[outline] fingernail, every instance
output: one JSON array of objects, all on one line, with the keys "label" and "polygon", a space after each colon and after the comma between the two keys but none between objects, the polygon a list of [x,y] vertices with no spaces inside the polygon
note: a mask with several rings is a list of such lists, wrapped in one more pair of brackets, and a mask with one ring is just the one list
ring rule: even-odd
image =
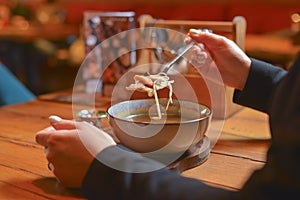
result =
[{"label": "fingernail", "polygon": [[49,151],[48,147],[46,147],[44,148],[44,152],[46,155],[50,152]]},{"label": "fingernail", "polygon": [[54,165],[53,164],[49,162],[48,165],[48,169],[52,171],[53,173],[54,171]]},{"label": "fingernail", "polygon": [[55,129],[51,126],[45,129],[47,131],[54,131]]},{"label": "fingernail", "polygon": [[193,34],[197,34],[201,33],[201,30],[197,29],[190,29],[189,32]]},{"label": "fingernail", "polygon": [[50,122],[53,123],[57,123],[61,121],[63,119],[59,117],[54,115],[51,115],[49,118]]},{"label": "fingernail", "polygon": [[186,37],[184,40],[185,43],[187,43],[191,42],[191,38],[190,37]]}]

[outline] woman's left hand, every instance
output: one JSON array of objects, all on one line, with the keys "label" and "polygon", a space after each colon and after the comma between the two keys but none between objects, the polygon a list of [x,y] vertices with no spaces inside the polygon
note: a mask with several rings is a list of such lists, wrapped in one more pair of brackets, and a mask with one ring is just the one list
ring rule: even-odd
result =
[{"label": "woman's left hand", "polygon": [[104,149],[112,145],[116,144],[112,138],[105,132],[85,122],[75,122],[73,121],[60,119],[60,120],[51,123],[52,127],[37,132],[35,141],[45,147],[46,158],[49,162],[49,168],[51,169],[62,185],[73,188],[77,188],[81,187],[84,178],[90,166],[96,155]]}]

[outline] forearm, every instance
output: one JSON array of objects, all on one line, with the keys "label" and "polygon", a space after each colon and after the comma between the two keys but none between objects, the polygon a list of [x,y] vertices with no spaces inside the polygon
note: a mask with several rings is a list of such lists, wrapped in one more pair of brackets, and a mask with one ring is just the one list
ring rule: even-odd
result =
[{"label": "forearm", "polygon": [[262,111],[268,113],[269,109],[270,101],[275,90],[280,80],[285,76],[287,72],[282,68],[274,66],[265,62],[260,61],[255,59],[251,59],[252,63],[251,64],[249,75],[244,88],[243,91],[235,90],[233,101],[238,104],[253,108],[257,110]]},{"label": "forearm", "polygon": [[[110,147],[100,153],[98,159],[102,160],[108,158],[110,163],[110,164],[117,164],[119,169],[120,165],[128,172],[122,172],[107,166],[96,160],[93,163],[83,183],[83,194],[90,199],[173,199],[201,199],[201,197],[216,198],[221,197],[225,199],[233,196],[236,193],[211,187],[206,185],[200,181],[180,176],[177,172],[169,170],[159,163],[136,154],[137,155],[128,155],[125,151],[121,151],[116,147]],[[157,170],[144,173],[135,173],[135,171],[141,171],[148,168],[151,169],[151,165],[155,168],[163,167]]]}]

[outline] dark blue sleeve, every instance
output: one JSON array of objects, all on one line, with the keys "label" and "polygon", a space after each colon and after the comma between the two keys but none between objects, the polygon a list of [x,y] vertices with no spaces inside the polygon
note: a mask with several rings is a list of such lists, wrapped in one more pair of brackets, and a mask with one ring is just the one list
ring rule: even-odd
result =
[{"label": "dark blue sleeve", "polygon": [[288,72],[282,68],[274,66],[268,63],[251,58],[252,63],[250,69],[249,75],[244,88],[243,91],[235,90],[233,98],[234,102],[239,104],[245,106],[264,112],[269,113],[269,107],[272,96],[279,82]]},{"label": "dark blue sleeve", "polygon": [[[289,90],[290,85],[298,85],[300,72],[291,77],[291,84],[286,84],[275,97],[283,99],[288,95],[294,104],[287,112],[288,116],[293,112],[292,121],[287,116],[283,122],[272,123],[278,126],[271,127],[275,139],[267,156],[268,161],[264,167],[253,174],[242,189],[237,192],[225,190],[209,186],[199,180],[183,177],[179,174],[166,168],[162,164],[136,153],[132,154],[128,151],[124,151],[119,146],[109,147],[102,151],[93,162],[83,182],[82,189],[84,196],[90,199],[178,199],[274,199],[297,196],[299,196],[299,163],[299,116],[299,87]],[[276,88],[283,78],[287,72],[282,69],[253,59],[249,76],[245,87],[243,91],[235,91],[234,101],[238,103],[263,111],[268,112],[268,105]],[[283,103],[280,100],[277,106],[273,104],[271,112],[272,118],[282,120],[282,114],[281,112]],[[151,168],[151,166],[157,167],[157,170],[150,171],[143,173],[137,173],[136,170]],[[289,141],[292,141],[294,145],[290,143],[285,144],[287,140],[286,134],[291,134]],[[118,167],[106,166],[106,162]],[[117,170],[121,165],[125,171]],[[284,129],[279,124],[285,124]],[[289,130],[292,126],[293,130]]]},{"label": "dark blue sleeve", "polygon": [[245,200],[262,199],[294,199],[300,196],[300,175],[299,171],[300,167],[300,98],[300,53],[294,63],[289,69],[287,73],[278,84],[275,91],[269,108],[270,128],[272,136],[272,143],[268,151],[267,158],[267,162],[265,166],[259,170],[255,171],[239,193],[241,199]]},{"label": "dark blue sleeve", "polygon": [[[132,200],[139,199],[163,199],[165,200],[170,199],[174,200],[179,199],[183,199],[187,200],[194,199],[217,199],[222,197],[222,199],[232,199],[236,193],[217,188],[211,187],[198,180],[184,177],[174,171],[170,170],[154,160],[148,159],[138,154],[130,154],[118,146],[115,147],[110,147],[101,152],[92,164],[84,180],[82,188],[83,195],[89,199],[103,199],[107,200],[112,199],[128,199]],[[162,167],[159,169],[143,173],[136,172],[136,170],[146,169],[150,166]],[[118,167],[107,166],[98,160],[100,160],[114,165]],[[121,164],[126,171],[126,172],[115,169],[120,167]]]}]

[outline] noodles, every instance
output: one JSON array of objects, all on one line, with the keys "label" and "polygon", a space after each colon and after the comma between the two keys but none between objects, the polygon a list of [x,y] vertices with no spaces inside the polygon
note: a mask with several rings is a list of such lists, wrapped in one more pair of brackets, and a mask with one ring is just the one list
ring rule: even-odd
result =
[{"label": "noodles", "polygon": [[166,73],[160,72],[160,73],[153,75],[148,74],[144,75],[135,75],[134,77],[135,83],[130,85],[125,89],[130,90],[136,90],[142,92],[147,92],[148,96],[150,97],[154,96],[158,115],[157,117],[151,117],[154,119],[161,119],[162,116],[159,103],[157,92],[159,90],[168,87],[169,89],[169,98],[166,107],[166,111],[168,108],[170,103],[173,103],[172,98],[173,91],[172,84],[173,82],[174,84],[174,80],[169,80],[169,78]]}]

